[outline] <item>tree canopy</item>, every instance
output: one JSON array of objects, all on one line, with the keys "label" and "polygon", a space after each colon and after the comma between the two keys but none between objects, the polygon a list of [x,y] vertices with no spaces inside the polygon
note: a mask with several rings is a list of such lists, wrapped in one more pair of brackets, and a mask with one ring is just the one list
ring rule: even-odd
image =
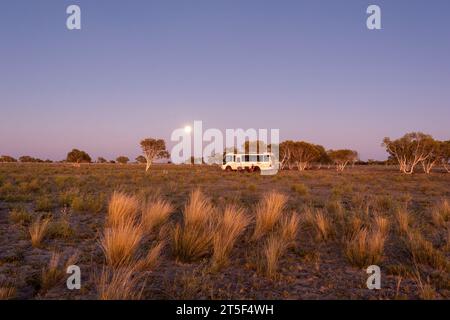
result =
[{"label": "tree canopy", "polygon": [[412,132],[404,135],[403,137],[393,140],[388,137],[384,138],[382,144],[391,157],[397,160],[401,172],[407,174],[412,174],[416,166],[420,163],[422,163],[425,171],[429,173],[434,165],[440,157],[439,150],[438,152],[439,145],[430,135],[419,132]]},{"label": "tree canopy", "polygon": [[87,153],[84,151],[76,149],[74,149],[68,153],[67,156],[66,161],[70,163],[89,163],[91,162],[91,158],[88,153]]},{"label": "tree canopy", "polygon": [[150,167],[154,160],[159,159],[165,158],[169,158],[170,156],[169,152],[166,149],[166,145],[164,140],[162,139],[146,138],[141,141],[140,144],[143,154],[146,160],[146,171],[148,171]]},{"label": "tree canopy", "polygon": [[17,162],[17,159],[14,158],[10,156],[6,155],[2,155],[1,157],[0,155],[0,162],[4,163],[8,163],[8,162],[12,163],[13,162]]},{"label": "tree canopy", "polygon": [[357,161],[358,157],[358,153],[356,151],[347,149],[341,149],[339,150],[330,150],[329,149],[328,154],[331,160],[335,163],[337,172],[338,171],[343,171],[349,162],[353,162]]},{"label": "tree canopy", "polygon": [[130,161],[128,157],[124,156],[120,156],[116,158],[116,161],[121,164],[126,164]]}]

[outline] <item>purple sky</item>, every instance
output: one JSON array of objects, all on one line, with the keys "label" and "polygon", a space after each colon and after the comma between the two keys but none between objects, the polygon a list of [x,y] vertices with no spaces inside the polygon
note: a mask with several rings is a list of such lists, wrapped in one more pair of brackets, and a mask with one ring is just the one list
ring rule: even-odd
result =
[{"label": "purple sky", "polygon": [[[280,128],[281,139],[305,140],[323,145],[327,148],[351,148],[359,151],[362,159],[387,157],[380,144],[384,136],[397,137],[409,131],[423,131],[441,139],[450,139],[450,27],[448,23],[449,0],[343,1],[269,1],[259,0],[131,1],[117,0],[75,1],[49,0],[35,1],[2,1],[0,15],[0,153],[14,156],[27,155],[60,160],[74,147],[86,150],[92,157],[103,156],[110,159],[124,154],[133,159],[139,154],[139,140],[145,137],[159,137],[169,141],[172,130],[201,119],[206,128]],[[82,10],[82,31],[67,31],[65,8],[70,4],[79,4]],[[369,4],[379,4],[382,10],[382,31],[369,31],[366,27],[366,9]]]}]

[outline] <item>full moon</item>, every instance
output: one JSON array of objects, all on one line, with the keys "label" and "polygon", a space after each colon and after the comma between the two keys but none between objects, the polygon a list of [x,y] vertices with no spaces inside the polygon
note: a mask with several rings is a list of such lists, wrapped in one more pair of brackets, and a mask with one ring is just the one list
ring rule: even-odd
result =
[{"label": "full moon", "polygon": [[191,126],[188,125],[187,127],[186,125],[184,129],[186,133],[190,133],[192,130]]}]

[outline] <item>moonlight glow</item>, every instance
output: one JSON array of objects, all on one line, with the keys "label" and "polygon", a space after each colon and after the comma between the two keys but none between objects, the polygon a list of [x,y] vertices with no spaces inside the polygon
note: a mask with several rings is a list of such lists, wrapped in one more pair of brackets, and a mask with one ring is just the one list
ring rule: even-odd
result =
[{"label": "moonlight glow", "polygon": [[184,129],[186,133],[191,133],[192,129],[192,127],[188,125],[187,126],[186,125]]}]

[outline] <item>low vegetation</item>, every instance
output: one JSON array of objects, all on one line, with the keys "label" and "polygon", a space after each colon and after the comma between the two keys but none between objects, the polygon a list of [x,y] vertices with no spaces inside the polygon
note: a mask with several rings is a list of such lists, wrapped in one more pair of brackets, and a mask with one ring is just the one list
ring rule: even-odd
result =
[{"label": "low vegetation", "polygon": [[[5,163],[0,164],[0,299],[26,298],[97,299],[235,299],[318,299],[322,298],[391,299],[445,299],[450,297],[449,275],[450,233],[449,219],[450,175],[434,166],[431,174],[402,175],[395,166],[353,166],[350,160],[342,173],[326,166],[319,169],[311,162],[302,170],[285,170],[274,176],[262,176],[246,173],[225,173],[211,166],[193,165],[176,166],[155,164],[145,173],[145,164],[85,164],[82,159],[77,164]],[[81,250],[75,262],[82,269],[82,290],[65,289],[66,267],[74,261],[69,253],[75,248]],[[379,265],[383,272],[382,290],[366,290],[366,267],[373,264]],[[319,157],[327,154],[319,149]]]}]

